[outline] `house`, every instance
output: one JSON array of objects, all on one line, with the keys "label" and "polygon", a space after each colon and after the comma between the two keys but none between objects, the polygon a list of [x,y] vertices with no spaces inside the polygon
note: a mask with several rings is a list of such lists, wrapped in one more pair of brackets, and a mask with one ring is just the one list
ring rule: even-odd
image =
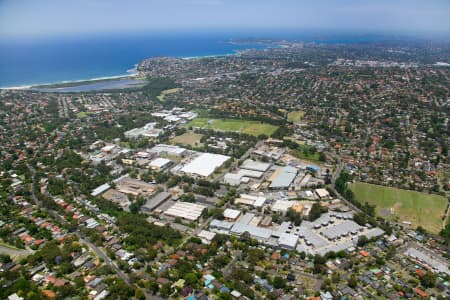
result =
[{"label": "house", "polygon": [[413,290],[416,294],[422,298],[426,298],[428,297],[427,293],[422,290],[418,288],[414,288]]}]

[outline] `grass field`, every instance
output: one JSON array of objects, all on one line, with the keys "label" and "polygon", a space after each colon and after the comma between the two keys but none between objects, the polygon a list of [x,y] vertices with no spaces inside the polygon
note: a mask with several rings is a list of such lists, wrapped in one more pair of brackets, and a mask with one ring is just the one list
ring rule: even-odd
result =
[{"label": "grass field", "polygon": [[289,121],[296,123],[300,123],[303,118],[305,114],[305,112],[303,111],[291,111],[293,112],[289,112],[287,117],[288,121]]},{"label": "grass field", "polygon": [[77,114],[77,118],[84,118],[88,116],[88,113],[86,112],[80,112],[78,113]]},{"label": "grass field", "polygon": [[300,148],[300,149],[291,151],[290,154],[299,159],[309,161],[314,163],[319,164],[321,163],[319,159],[319,155],[317,152],[313,154],[306,152],[305,153],[301,147]]},{"label": "grass field", "polygon": [[190,132],[187,132],[183,134],[178,136],[177,136],[171,140],[172,143],[177,144],[181,144],[185,145],[196,146],[201,143],[200,142],[200,141],[203,135]]},{"label": "grass field", "polygon": [[158,96],[157,97],[158,100],[162,102],[164,101],[165,96],[171,94],[176,93],[183,90],[182,88],[172,88],[174,89],[170,89],[162,91],[160,95]]},{"label": "grass field", "polygon": [[205,129],[210,129],[220,131],[227,131],[240,132],[246,134],[257,136],[263,134],[269,136],[275,132],[278,127],[270,124],[264,123],[257,121],[226,119],[196,118],[187,124],[186,127],[199,127]]},{"label": "grass field", "polygon": [[357,182],[351,185],[351,189],[355,194],[355,199],[362,203],[368,202],[369,204],[376,205],[376,211],[379,216],[411,222],[413,227],[421,226],[432,233],[438,233],[442,228],[443,223],[442,218],[445,213],[448,201],[445,197],[418,192],[399,189]]}]

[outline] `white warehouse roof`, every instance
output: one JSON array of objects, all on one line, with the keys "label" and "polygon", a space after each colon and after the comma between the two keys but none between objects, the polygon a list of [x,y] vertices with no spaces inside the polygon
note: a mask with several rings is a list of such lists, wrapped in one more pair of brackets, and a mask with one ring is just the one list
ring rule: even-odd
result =
[{"label": "white warehouse roof", "polygon": [[153,160],[149,163],[150,168],[151,167],[162,168],[169,163],[170,163],[170,160],[165,158],[157,158]]},{"label": "white warehouse roof", "polygon": [[179,217],[190,221],[194,221],[198,219],[201,215],[206,206],[205,206],[198,204],[186,202],[177,202],[165,211],[164,214],[174,217]]},{"label": "white warehouse roof", "polygon": [[207,177],[213,173],[215,169],[219,167],[226,161],[231,158],[228,156],[217,154],[207,153],[203,153],[184,166],[181,171],[188,174],[194,174],[202,176]]},{"label": "white warehouse roof", "polygon": [[256,171],[263,172],[267,171],[270,167],[270,163],[268,163],[260,162],[249,159],[248,159],[244,161],[240,167],[242,169],[246,169]]},{"label": "white warehouse roof", "polygon": [[227,208],[223,213],[224,217],[228,219],[236,219],[242,213],[238,210]]}]

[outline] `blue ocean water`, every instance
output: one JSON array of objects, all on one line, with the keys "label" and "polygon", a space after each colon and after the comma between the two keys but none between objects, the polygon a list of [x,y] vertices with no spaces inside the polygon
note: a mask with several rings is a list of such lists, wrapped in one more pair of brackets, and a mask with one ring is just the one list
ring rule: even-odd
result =
[{"label": "blue ocean water", "polygon": [[75,36],[68,37],[46,38],[25,40],[21,39],[0,39],[0,87],[7,87],[90,79],[94,78],[115,76],[127,74],[127,70],[131,69],[142,60],[149,57],[166,56],[187,57],[231,54],[238,50],[253,48],[263,48],[263,45],[240,45],[229,43],[229,39],[233,36],[202,34],[195,35],[177,34],[160,35],[144,34],[127,34],[125,35]]},{"label": "blue ocean water", "polygon": [[167,33],[161,32],[153,33],[149,32],[72,36],[61,36],[49,38],[12,38],[0,37],[0,87],[9,87],[80,80],[124,75],[139,62],[146,58],[160,56],[188,57],[231,54],[238,50],[253,48],[258,49],[266,47],[261,44],[235,44],[228,41],[243,39],[278,39],[312,41],[327,43],[340,43],[367,42],[381,39],[380,35],[364,35],[351,33],[335,34],[328,31],[310,31],[304,32],[280,30],[270,31],[260,31],[251,32],[171,32]]}]

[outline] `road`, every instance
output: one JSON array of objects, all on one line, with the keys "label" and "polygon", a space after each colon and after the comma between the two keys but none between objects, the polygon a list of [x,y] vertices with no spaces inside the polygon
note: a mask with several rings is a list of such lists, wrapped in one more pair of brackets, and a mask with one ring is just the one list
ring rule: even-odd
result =
[{"label": "road", "polygon": [[337,179],[338,179],[344,167],[344,164],[339,156],[335,154],[329,153],[327,153],[335,159],[337,163],[337,167],[333,174],[331,178],[331,183],[329,186],[330,190],[332,190],[337,197],[338,198],[345,202],[347,206],[348,206],[352,209],[358,212],[361,212],[361,210],[343,197],[335,188],[335,183]]},{"label": "road", "polygon": [[242,252],[240,251],[234,251],[232,255],[233,258],[228,265],[224,268],[222,274],[223,272],[224,277],[227,277],[232,274],[231,273],[232,268],[236,262],[240,259]]},{"label": "road", "polygon": [[31,254],[34,252],[31,250],[23,249],[19,249],[0,244],[0,254],[5,254],[14,257],[22,256],[26,256]]},{"label": "road", "polygon": [[[84,236],[82,232],[77,229],[74,232],[75,235],[94,252],[98,256],[102,258],[106,264],[110,266],[116,273],[123,280],[129,285],[130,281],[127,275],[123,272],[118,267],[105,253],[91,242]],[[36,170],[30,165],[27,166],[32,173],[32,184],[31,193],[33,201],[41,208],[47,212],[62,224],[67,223],[67,221],[55,211],[44,207],[42,202],[37,197],[35,193],[35,180]]]}]

